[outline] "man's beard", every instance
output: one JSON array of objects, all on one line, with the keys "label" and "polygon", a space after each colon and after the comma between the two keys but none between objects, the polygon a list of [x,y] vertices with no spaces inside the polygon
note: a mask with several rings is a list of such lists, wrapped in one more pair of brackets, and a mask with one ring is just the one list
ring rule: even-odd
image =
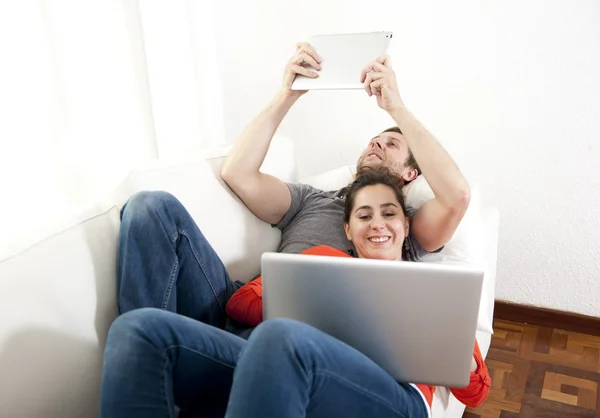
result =
[{"label": "man's beard", "polygon": [[376,170],[380,168],[385,168],[393,174],[398,175],[396,176],[401,176],[404,168],[401,164],[395,163],[388,161],[377,160],[377,163],[365,163],[366,157],[361,159],[357,165],[357,173],[364,169],[368,168]]}]

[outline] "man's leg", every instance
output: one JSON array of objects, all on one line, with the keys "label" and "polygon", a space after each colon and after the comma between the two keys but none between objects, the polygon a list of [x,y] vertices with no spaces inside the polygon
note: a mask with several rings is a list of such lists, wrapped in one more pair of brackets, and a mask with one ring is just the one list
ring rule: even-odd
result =
[{"label": "man's leg", "polygon": [[397,383],[390,375],[361,353],[338,340],[305,324],[290,319],[276,319],[267,321],[258,326],[250,337],[237,364],[226,416],[230,418],[280,417],[293,418],[306,417],[310,418],[387,417],[417,418],[428,417],[424,402],[418,392],[409,385]]},{"label": "man's leg", "polygon": [[154,308],[145,308],[132,311],[118,317],[110,328],[105,351],[101,392],[101,418],[154,418],[176,417],[176,407],[188,416],[217,417],[224,416],[233,377],[233,373],[240,352],[247,341],[230,333],[180,315]]},{"label": "man's leg", "polygon": [[223,329],[226,321],[225,305],[232,294],[239,286],[232,283],[222,262],[182,204],[171,194],[164,192],[141,192],[131,197],[121,212],[121,226],[119,238],[118,271],[118,296],[119,310],[120,314],[142,307],[153,307],[175,312]]}]

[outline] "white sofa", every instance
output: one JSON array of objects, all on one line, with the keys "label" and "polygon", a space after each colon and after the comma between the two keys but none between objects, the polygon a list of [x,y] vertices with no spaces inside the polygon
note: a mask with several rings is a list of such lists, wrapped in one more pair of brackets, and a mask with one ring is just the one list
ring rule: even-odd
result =
[{"label": "white sofa", "polygon": [[[218,174],[227,149],[219,147],[177,162],[160,161],[133,171],[110,199],[99,201],[72,218],[62,221],[59,229],[15,253],[0,255],[0,294],[5,298],[0,305],[0,417],[14,417],[77,418],[98,416],[102,356],[107,330],[117,314],[116,301],[116,263],[120,208],[130,195],[141,190],[166,190],[177,196],[186,206],[225,263],[233,279],[246,280],[259,272],[260,253],[275,250],[280,239],[280,232],[254,217],[223,183]],[[483,352],[487,353],[491,336],[491,321],[494,292],[498,214],[493,208],[479,208],[476,218],[482,222],[476,226],[486,232],[469,240],[473,247],[486,248],[483,261],[486,267],[486,282],[477,336]],[[262,169],[286,181],[297,181],[292,141],[278,137],[272,144]],[[437,390],[434,402],[433,417],[461,417],[464,407],[445,390]],[[335,187],[342,185],[352,177],[351,169],[347,167],[307,180],[314,184]],[[450,247],[448,252],[430,262],[454,262]]]}]

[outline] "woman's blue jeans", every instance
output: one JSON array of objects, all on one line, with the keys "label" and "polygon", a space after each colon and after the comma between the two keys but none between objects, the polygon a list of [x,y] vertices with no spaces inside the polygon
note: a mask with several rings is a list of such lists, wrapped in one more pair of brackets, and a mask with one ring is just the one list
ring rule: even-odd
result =
[{"label": "woman's blue jeans", "polygon": [[365,356],[341,342],[307,325],[288,319],[267,320],[253,331],[229,320],[224,313],[225,302],[240,285],[231,282],[221,261],[182,205],[171,195],[161,192],[143,192],[132,197],[122,211],[118,270],[119,309],[121,314],[110,327],[104,358],[101,394],[101,416],[106,418],[201,417],[426,417],[427,413],[421,397],[414,388],[397,382]]}]

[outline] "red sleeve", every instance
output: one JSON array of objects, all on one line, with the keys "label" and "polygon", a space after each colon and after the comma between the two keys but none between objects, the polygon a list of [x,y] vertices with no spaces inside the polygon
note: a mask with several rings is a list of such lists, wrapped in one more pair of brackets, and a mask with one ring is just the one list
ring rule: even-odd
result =
[{"label": "red sleeve", "polygon": [[236,291],[228,301],[226,307],[226,314],[236,321],[253,326],[256,326],[261,323],[263,319],[262,312],[262,276],[257,279],[249,282]]},{"label": "red sleeve", "polygon": [[477,368],[475,372],[471,372],[468,386],[460,389],[452,388],[450,390],[459,401],[469,407],[474,408],[480,406],[487,398],[491,381],[488,370],[482,357],[477,341],[475,342],[473,355],[477,364]]},{"label": "red sleeve", "polygon": [[[262,277],[261,277],[244,285],[234,293],[227,303],[226,308],[226,312],[228,316],[236,321],[253,326],[256,326],[261,323],[263,319],[262,312]],[[308,249],[302,252],[302,254],[327,256],[351,257],[349,254],[331,247],[325,246],[319,246]]]},{"label": "red sleeve", "polygon": [[307,249],[300,254],[311,255],[327,256],[340,257],[347,257],[352,258],[349,254],[341,250],[332,247],[326,246],[318,246]]}]

